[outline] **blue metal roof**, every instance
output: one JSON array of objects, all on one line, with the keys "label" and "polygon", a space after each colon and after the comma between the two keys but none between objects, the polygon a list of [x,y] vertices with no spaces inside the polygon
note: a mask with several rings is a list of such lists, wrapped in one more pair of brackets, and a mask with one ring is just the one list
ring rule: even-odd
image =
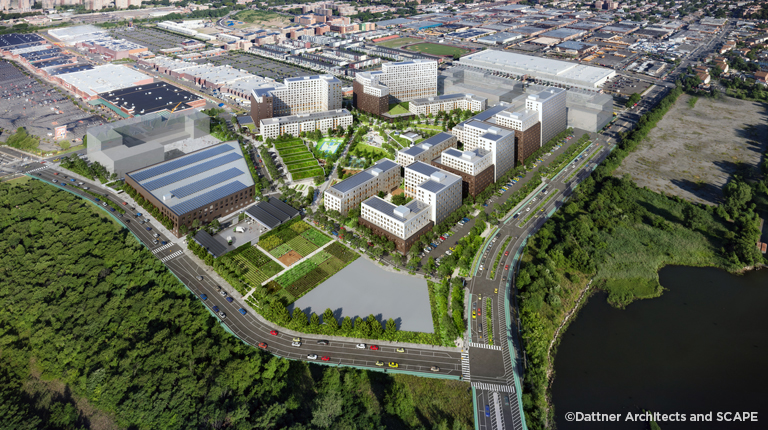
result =
[{"label": "blue metal roof", "polygon": [[142,185],[148,190],[152,191],[199,174],[227,164],[240,158],[239,154],[233,153],[217,158],[183,170],[178,171],[143,184]]},{"label": "blue metal roof", "polygon": [[182,215],[218,200],[222,198],[248,188],[247,186],[238,181],[233,182],[225,185],[169,208],[178,215]]},{"label": "blue metal roof", "polygon": [[222,183],[227,180],[232,179],[243,174],[241,170],[236,168],[232,168],[227,170],[205,178],[187,185],[181,187],[172,191],[173,195],[179,198],[186,197],[195,193]]},{"label": "blue metal roof", "polygon": [[151,167],[146,169],[131,173],[129,174],[137,181],[142,181],[180,168],[202,160],[234,150],[235,148],[228,144],[223,144],[210,149],[191,154],[159,165],[155,167]]}]

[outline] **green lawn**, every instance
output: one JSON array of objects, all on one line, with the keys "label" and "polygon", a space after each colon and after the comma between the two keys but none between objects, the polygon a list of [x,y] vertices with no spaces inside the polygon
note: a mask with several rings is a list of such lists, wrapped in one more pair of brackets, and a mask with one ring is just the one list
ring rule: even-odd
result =
[{"label": "green lawn", "polygon": [[468,50],[461,48],[453,46],[441,44],[427,43],[418,44],[406,47],[405,49],[429,54],[436,55],[446,56],[461,55],[469,51]]},{"label": "green lawn", "polygon": [[270,21],[270,20],[281,19],[286,20],[288,19],[284,16],[275,12],[270,11],[258,10],[244,10],[239,12],[233,16],[234,19],[250,23]]},{"label": "green lawn", "polygon": [[383,149],[371,146],[363,143],[359,143],[355,148],[354,153],[356,155],[364,157],[366,153],[371,153],[378,154],[382,157],[389,157],[389,153]]},{"label": "green lawn", "polygon": [[391,115],[395,115],[406,114],[410,112],[409,109],[409,102],[403,102],[401,103],[391,104],[389,107],[389,112],[387,112]]},{"label": "green lawn", "polygon": [[391,48],[396,48],[412,43],[416,43],[422,41],[422,39],[419,39],[407,37],[401,38],[393,39],[377,43],[376,45]]}]

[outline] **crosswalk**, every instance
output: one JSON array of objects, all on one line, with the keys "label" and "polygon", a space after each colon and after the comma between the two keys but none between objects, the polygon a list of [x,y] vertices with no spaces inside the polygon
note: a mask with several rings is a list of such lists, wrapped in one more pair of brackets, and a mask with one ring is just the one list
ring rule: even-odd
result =
[{"label": "crosswalk", "polygon": [[172,243],[169,243],[153,250],[152,252],[156,254],[159,252],[171,247],[175,244]]},{"label": "crosswalk", "polygon": [[178,251],[177,251],[172,254],[161,259],[161,262],[165,262],[164,263],[184,253],[180,250]]},{"label": "crosswalk", "polygon": [[502,349],[500,346],[496,345],[490,345],[478,343],[469,343],[470,348],[479,348],[502,351]]},{"label": "crosswalk", "polygon": [[26,171],[25,173],[30,173],[49,168],[47,166],[43,166],[38,168]]},{"label": "crosswalk", "polygon": [[504,423],[504,419],[502,411],[502,407],[499,392],[493,392],[491,397],[490,408],[491,428],[495,430],[505,430],[506,428]]},{"label": "crosswalk", "polygon": [[461,358],[462,376],[465,381],[469,381],[470,379],[469,353],[467,352],[462,352],[461,354]]},{"label": "crosswalk", "polygon": [[514,387],[506,385],[495,384],[480,382],[472,382],[471,385],[472,387],[484,390],[496,392],[515,393]]}]

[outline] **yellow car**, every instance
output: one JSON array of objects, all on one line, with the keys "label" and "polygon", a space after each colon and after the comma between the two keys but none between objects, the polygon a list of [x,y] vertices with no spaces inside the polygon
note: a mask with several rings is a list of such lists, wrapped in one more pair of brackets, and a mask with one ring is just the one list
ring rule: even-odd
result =
[{"label": "yellow car", "polygon": [[384,364],[384,362],[378,361],[374,364],[377,366],[383,366]]},{"label": "yellow car", "polygon": [[397,368],[399,367],[398,363],[394,362],[389,362],[388,365],[390,368]]},{"label": "yellow car", "polygon": [[495,294],[498,294],[498,288],[495,288]]},{"label": "yellow car", "polygon": [[449,250],[451,251],[455,251],[455,247],[450,247]]},{"label": "yellow car", "polygon": [[400,353],[404,353],[405,351],[405,349],[403,348],[398,348],[397,347],[396,352]]},{"label": "yellow car", "polygon": [[301,342],[301,338],[299,337],[295,337],[291,340],[294,342]]},{"label": "yellow car", "polygon": [[472,318],[475,319],[476,319],[476,312],[474,309],[472,312]]}]

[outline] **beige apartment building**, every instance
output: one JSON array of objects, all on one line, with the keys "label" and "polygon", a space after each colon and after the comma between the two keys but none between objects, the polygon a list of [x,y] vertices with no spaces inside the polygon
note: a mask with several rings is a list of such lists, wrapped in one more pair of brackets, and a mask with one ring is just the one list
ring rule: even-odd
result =
[{"label": "beige apartment building", "polygon": [[400,186],[401,174],[401,166],[388,159],[382,159],[371,167],[359,173],[328,188],[324,193],[324,205],[327,210],[335,210],[343,214],[348,213],[350,209],[356,208],[362,201],[382,191],[387,193]]}]

